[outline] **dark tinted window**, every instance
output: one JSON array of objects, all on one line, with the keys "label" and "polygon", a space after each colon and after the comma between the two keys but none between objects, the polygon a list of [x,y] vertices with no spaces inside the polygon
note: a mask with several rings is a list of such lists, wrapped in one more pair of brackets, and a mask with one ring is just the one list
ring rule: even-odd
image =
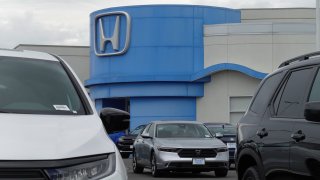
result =
[{"label": "dark tinted window", "polygon": [[259,90],[259,91],[255,97],[255,98],[251,106],[250,110],[260,115],[264,113],[267,106],[268,102],[273,94],[279,83],[281,79],[282,75],[282,73],[277,73],[279,74],[276,74],[263,81],[263,84]]},{"label": "dark tinted window", "polygon": [[76,90],[67,74],[61,64],[57,61],[31,59],[27,59],[14,57],[0,57],[0,111],[12,113],[41,114],[68,114],[72,115],[81,114],[85,114],[84,108]]},{"label": "dark tinted window", "polygon": [[312,71],[311,67],[310,69],[305,69],[292,72],[287,82],[283,91],[282,96],[280,92],[277,96],[281,96],[281,98],[277,112],[277,116],[279,117],[298,118],[303,118],[304,97],[307,86],[311,76]]},{"label": "dark tinted window", "polygon": [[314,82],[309,98],[309,102],[314,101],[320,101],[320,71],[318,71],[318,73]]}]

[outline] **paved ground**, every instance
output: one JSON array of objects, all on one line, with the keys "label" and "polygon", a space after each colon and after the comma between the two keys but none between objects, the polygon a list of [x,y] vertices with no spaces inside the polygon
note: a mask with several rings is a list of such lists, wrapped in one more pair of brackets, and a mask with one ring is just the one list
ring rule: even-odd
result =
[{"label": "paved ground", "polygon": [[[206,173],[202,173],[198,175],[194,175],[190,173],[170,173],[160,178],[156,178],[157,179],[156,180],[180,180],[186,180],[190,179],[195,180],[199,179],[203,180],[206,179],[225,180],[236,180],[237,178],[235,170],[230,170],[227,177],[223,178],[216,178],[214,174],[214,172]],[[151,176],[151,174],[149,170],[145,170],[143,174],[134,174],[132,170],[132,164],[131,166],[132,159],[124,159],[124,161],[127,167],[128,175],[129,180],[136,180],[151,179],[156,179]]]}]

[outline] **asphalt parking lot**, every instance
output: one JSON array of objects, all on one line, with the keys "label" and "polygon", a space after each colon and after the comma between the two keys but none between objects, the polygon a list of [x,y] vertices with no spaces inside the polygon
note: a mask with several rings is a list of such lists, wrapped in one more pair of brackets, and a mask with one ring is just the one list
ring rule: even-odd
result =
[{"label": "asphalt parking lot", "polygon": [[195,174],[187,173],[169,173],[160,178],[154,178],[151,176],[151,172],[148,170],[144,170],[144,173],[142,174],[134,174],[132,170],[132,164],[131,166],[132,160],[133,159],[124,159],[124,162],[127,168],[128,175],[128,179],[131,180],[151,179],[164,180],[168,180],[172,179],[177,180],[183,180],[190,179],[194,180],[201,179],[206,179],[225,180],[236,180],[237,178],[235,170],[230,170],[227,177],[221,178],[216,178],[214,174],[214,172],[204,173],[193,175]]}]

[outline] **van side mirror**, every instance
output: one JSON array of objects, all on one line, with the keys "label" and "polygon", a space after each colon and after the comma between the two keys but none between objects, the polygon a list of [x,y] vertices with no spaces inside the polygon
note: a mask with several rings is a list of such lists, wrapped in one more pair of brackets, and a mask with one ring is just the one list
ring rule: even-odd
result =
[{"label": "van side mirror", "polygon": [[306,103],[304,112],[305,118],[306,120],[316,122],[320,122],[320,102],[310,102]]},{"label": "van side mirror", "polygon": [[108,133],[112,133],[120,131],[123,131],[129,128],[130,122],[130,115],[128,112],[121,110],[113,108],[103,108],[100,112],[100,117],[106,130]]}]

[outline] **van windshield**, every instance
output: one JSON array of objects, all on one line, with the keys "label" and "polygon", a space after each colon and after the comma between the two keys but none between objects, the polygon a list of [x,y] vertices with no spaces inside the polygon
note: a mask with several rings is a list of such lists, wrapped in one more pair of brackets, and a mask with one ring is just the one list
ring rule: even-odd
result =
[{"label": "van windshield", "polygon": [[41,60],[12,57],[0,57],[0,113],[10,113],[33,114],[38,114],[77,115],[85,114],[85,110],[77,92],[70,79],[61,64],[57,61]]}]

